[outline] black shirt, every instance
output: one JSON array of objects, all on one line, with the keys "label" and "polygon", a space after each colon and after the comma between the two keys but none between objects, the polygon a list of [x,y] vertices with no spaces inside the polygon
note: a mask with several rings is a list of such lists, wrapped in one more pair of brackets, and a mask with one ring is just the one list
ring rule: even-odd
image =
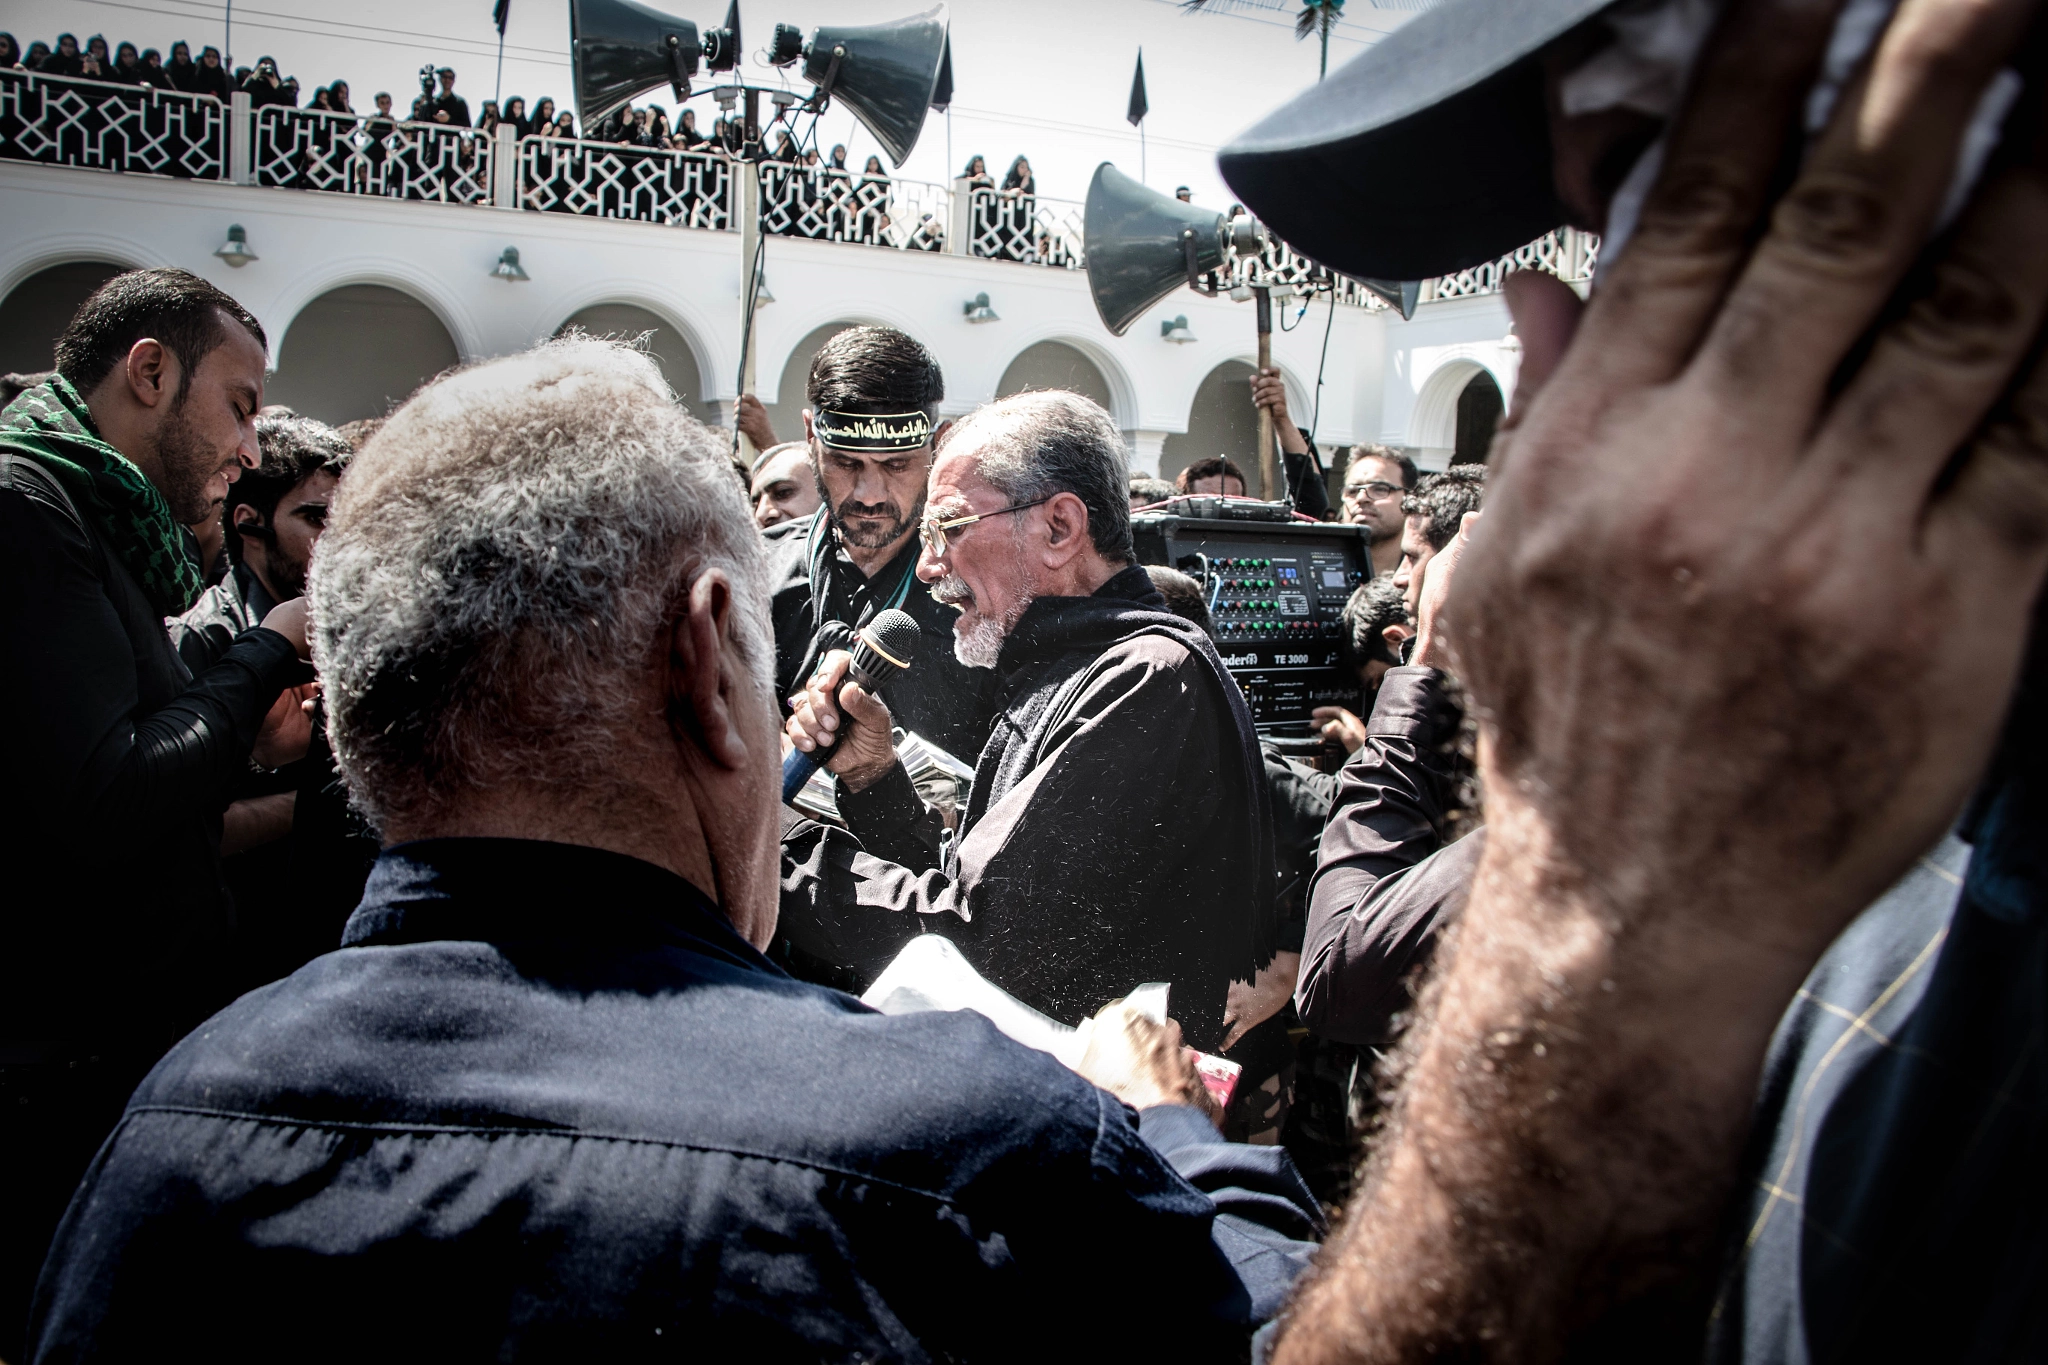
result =
[{"label": "black shirt", "polygon": [[843,549],[822,510],[816,516],[783,522],[765,532],[771,564],[771,611],[777,646],[777,696],[784,704],[816,667],[815,634],[824,621],[840,621],[857,628],[888,607],[902,609],[919,622],[923,641],[911,667],[890,684],[884,696],[897,726],[915,733],[971,766],[979,755],[1001,702],[995,670],[968,668],[954,655],[956,609],[937,602],[915,574],[919,546],[915,536],[872,576],[864,575]]},{"label": "black shirt", "polygon": [[761,957],[690,883],[650,864],[588,847],[460,838],[387,850],[337,951],[242,999],[180,1044],[147,1079],[71,1207],[44,1271],[32,1335],[34,1360],[136,1359],[170,1340],[209,1359],[465,1359],[1022,1360],[1243,1359],[1248,1327],[1276,1311],[1320,1226],[1310,1197],[1278,1150],[1227,1145],[1194,1110],[1166,1106],[1138,1113],[969,1012],[878,1015],[848,996],[790,979]]}]

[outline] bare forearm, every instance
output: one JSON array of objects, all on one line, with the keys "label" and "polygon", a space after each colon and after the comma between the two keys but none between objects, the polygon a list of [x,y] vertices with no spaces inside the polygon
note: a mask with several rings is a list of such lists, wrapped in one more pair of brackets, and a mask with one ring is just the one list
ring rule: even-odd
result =
[{"label": "bare forearm", "polygon": [[1498,808],[1465,918],[1448,943],[1403,1050],[1403,1093],[1342,1235],[1297,1305],[1280,1362],[1412,1360],[1444,1352],[1507,1361],[1550,1359],[1607,1315],[1704,1265],[1736,1164],[1768,1035],[1804,968],[1730,939],[1677,938],[1587,890],[1550,848],[1536,821]]}]

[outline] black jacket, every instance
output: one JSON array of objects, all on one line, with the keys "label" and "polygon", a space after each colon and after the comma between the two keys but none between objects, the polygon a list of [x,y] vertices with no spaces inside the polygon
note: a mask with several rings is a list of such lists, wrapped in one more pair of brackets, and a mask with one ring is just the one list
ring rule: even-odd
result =
[{"label": "black jacket", "polygon": [[1090,598],[1041,598],[1032,603],[1006,640],[999,664],[1004,704],[956,837],[941,847],[939,819],[925,808],[899,765],[867,790],[838,799],[857,840],[804,823],[784,841],[784,931],[804,954],[851,969],[863,986],[916,932],[939,932],[953,940],[981,974],[1035,1008],[1071,1025],[1145,981],[1172,982],[1171,1008],[1193,1047],[1217,1050],[1228,981],[1249,978],[1272,953],[1272,829],[1265,772],[1248,711],[1205,636],[1169,614],[1141,567],[1123,570]]},{"label": "black jacket", "polygon": [[[771,564],[771,611],[777,646],[777,696],[785,703],[815,666],[814,640],[819,621],[837,620],[858,628],[891,603],[910,614],[922,628],[922,643],[911,668],[889,685],[886,698],[897,723],[971,765],[979,755],[1000,705],[998,679],[992,670],[968,668],[953,655],[955,609],[937,602],[914,574],[919,548],[915,537],[871,578],[863,575],[841,548],[823,516],[783,522],[765,532]],[[822,604],[813,590],[814,581],[823,587]],[[813,535],[824,535],[827,544],[814,543]]]},{"label": "black jacket", "polygon": [[38,1291],[33,1360],[134,1359],[171,1340],[212,1360],[490,1359],[832,1361],[1243,1359],[1248,1326],[1276,1311],[1321,1225],[1312,1200],[1279,1150],[1227,1145],[1195,1111],[1168,1105],[1139,1114],[969,1012],[883,1016],[836,992],[792,980],[763,959],[691,884],[651,865],[594,848],[461,838],[403,845],[384,854],[340,950],[237,1002],[167,1056],[139,1091],[67,1215]]},{"label": "black jacket", "polygon": [[1321,842],[1317,872],[1310,888],[1308,922],[1295,1000],[1302,1022],[1321,1037],[1384,1049],[1394,1040],[1396,1017],[1409,1006],[1412,975],[1431,955],[1447,917],[1461,910],[1483,845],[1483,828],[1453,841],[1450,817],[1461,772],[1445,751],[1461,723],[1438,669],[1408,666],[1387,671],[1368,722],[1368,740],[1340,770],[1336,797]]},{"label": "black jacket", "polygon": [[20,465],[7,465],[14,486],[0,487],[0,637],[9,641],[9,659],[0,674],[0,712],[19,720],[7,746],[1,838],[9,866],[44,869],[60,879],[64,893],[8,919],[0,962],[0,1039],[110,1041],[154,1055],[222,1003],[233,915],[219,872],[220,814],[232,783],[245,768],[260,724],[281,688],[304,674],[287,639],[260,627],[240,634],[215,665],[193,678],[139,586],[92,529],[47,494],[25,491]]}]

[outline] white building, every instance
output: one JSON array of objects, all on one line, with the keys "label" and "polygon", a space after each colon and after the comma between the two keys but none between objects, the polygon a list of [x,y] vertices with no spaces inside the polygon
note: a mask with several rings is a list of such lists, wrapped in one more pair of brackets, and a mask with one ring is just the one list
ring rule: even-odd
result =
[{"label": "white building", "polygon": [[[0,72],[0,370],[47,369],[52,341],[82,297],[115,269],[175,264],[211,278],[259,317],[270,337],[274,369],[267,397],[332,422],[379,414],[447,365],[520,349],[570,326],[647,337],[679,396],[710,421],[729,415],[741,379],[742,275],[733,168],[720,158],[402,125],[374,131],[359,120],[285,109],[226,108],[205,98]],[[1256,427],[1245,384],[1256,347],[1250,306],[1180,290],[1116,338],[1099,322],[1080,268],[1080,205],[1041,197],[1020,204],[902,179],[874,186],[777,171],[764,184],[766,303],[756,322],[755,386],[781,436],[799,436],[803,381],[812,352],[838,327],[883,322],[920,337],[942,362],[951,413],[1027,387],[1072,387],[1101,401],[1128,435],[1134,466],[1171,476],[1193,459],[1224,452],[1248,465]],[[1416,317],[1406,322],[1346,283],[1338,302],[1295,295],[1307,265],[1279,248],[1263,264],[1276,289],[1274,348],[1297,420],[1329,453],[1362,441],[1407,448],[1425,468],[1477,456],[1514,381],[1517,352],[1496,286],[1507,261],[1427,284]],[[1521,262],[1582,280],[1591,264],[1588,241],[1564,231],[1516,254]],[[252,258],[237,267],[219,253],[237,226]],[[1169,339],[1163,324],[1183,315],[1189,326]]]}]

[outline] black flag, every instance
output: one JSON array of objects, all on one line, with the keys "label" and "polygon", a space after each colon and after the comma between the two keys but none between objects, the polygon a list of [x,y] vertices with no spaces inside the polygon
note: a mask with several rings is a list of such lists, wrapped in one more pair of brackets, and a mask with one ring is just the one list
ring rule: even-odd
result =
[{"label": "black flag", "polygon": [[1130,95],[1127,120],[1132,125],[1139,125],[1149,112],[1142,56],[1142,48],[1138,54],[1136,67]]},{"label": "black flag", "polygon": [[505,36],[509,17],[509,8],[510,0],[496,0],[493,13],[494,22],[501,39]]},{"label": "black flag", "polygon": [[944,112],[948,109],[953,95],[953,77],[950,52],[950,36],[948,32],[942,52],[942,57],[937,78],[929,104],[931,108]]}]

